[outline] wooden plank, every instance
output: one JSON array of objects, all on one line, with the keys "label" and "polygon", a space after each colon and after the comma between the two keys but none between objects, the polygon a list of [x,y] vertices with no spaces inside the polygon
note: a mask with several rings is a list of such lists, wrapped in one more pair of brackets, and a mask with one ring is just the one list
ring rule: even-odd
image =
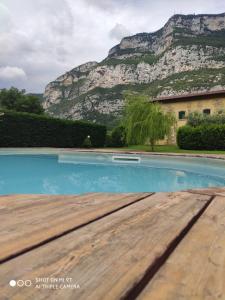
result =
[{"label": "wooden plank", "polygon": [[225,299],[225,197],[216,197],[192,229],[182,241],[160,270],[144,290],[138,299],[145,300],[153,299],[158,300],[191,299],[202,300]]},{"label": "wooden plank", "polygon": [[[204,195],[195,195],[188,193],[159,193],[133,204],[97,221],[90,224],[3,264],[0,270],[0,288],[2,295],[14,299],[49,299],[76,299],[83,300],[121,299],[141,280],[149,268],[153,267],[156,260],[164,255],[166,250],[174,239],[177,239],[189,223],[205,206],[211,197]],[[36,288],[35,279],[42,278],[72,278],[72,284],[79,284],[80,289],[60,289]],[[13,279],[15,280],[26,279],[32,280],[32,288],[9,287],[8,282]]]},{"label": "wooden plank", "polygon": [[49,239],[53,238],[81,225],[92,221],[102,216],[149,195],[141,192],[140,194],[88,194],[81,196],[54,196],[32,195],[21,195],[0,197],[0,249],[0,262],[1,262]]},{"label": "wooden plank", "polygon": [[200,189],[188,190],[186,191],[191,193],[198,194],[202,194],[206,195],[217,196],[218,194],[218,196],[222,195],[220,196],[225,196],[225,188],[221,187],[218,187],[214,188]]}]

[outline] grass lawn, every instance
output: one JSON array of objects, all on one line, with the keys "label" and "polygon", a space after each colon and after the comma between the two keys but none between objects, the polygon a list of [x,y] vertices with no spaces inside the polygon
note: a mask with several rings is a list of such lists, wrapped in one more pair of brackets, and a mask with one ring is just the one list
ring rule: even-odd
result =
[{"label": "grass lawn", "polygon": [[[211,150],[213,151],[207,150],[187,150],[179,149],[178,146],[174,145],[161,145],[159,146],[155,146],[155,152],[159,152],[176,153],[184,153],[203,154],[224,154],[225,156],[225,151],[217,151]],[[130,146],[121,148],[107,148],[109,149],[122,150],[141,151],[147,152],[151,152],[150,146],[146,145],[132,145],[134,146]]]}]

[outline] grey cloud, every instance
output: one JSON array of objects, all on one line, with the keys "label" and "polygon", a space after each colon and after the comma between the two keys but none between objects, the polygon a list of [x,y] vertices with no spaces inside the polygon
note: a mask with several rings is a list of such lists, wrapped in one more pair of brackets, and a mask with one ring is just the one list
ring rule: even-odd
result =
[{"label": "grey cloud", "polygon": [[[118,1],[116,0],[117,1],[109,0],[84,0],[89,6],[93,6],[103,10],[115,10],[118,6]],[[120,1],[120,3],[122,2],[124,1]]]},{"label": "grey cloud", "polygon": [[7,67],[0,67],[0,79],[5,80],[11,80],[20,79],[24,80],[26,78],[26,74],[22,68],[6,66]]},{"label": "grey cloud", "polygon": [[0,28],[0,32],[2,32],[6,31],[10,29],[12,25],[11,15],[9,9],[4,5],[0,3],[0,22],[1,26]]},{"label": "grey cloud", "polygon": [[132,32],[128,31],[128,30],[124,25],[120,24],[117,23],[110,31],[109,34],[110,37],[117,40],[118,41],[119,41],[123,38],[132,34],[130,33]]},{"label": "grey cloud", "polygon": [[66,36],[70,36],[73,34],[74,30],[74,23],[73,16],[71,12],[71,9],[68,2],[65,0],[50,0],[46,1],[42,1],[40,2],[41,6],[41,12],[43,16],[44,14],[44,18],[47,28],[48,28],[54,33],[58,35]]},{"label": "grey cloud", "polygon": [[143,4],[143,2],[148,2],[144,0],[84,0],[89,6],[93,6],[98,8],[104,11],[104,10],[111,11],[115,11],[119,10],[123,7],[125,7],[129,6],[130,8],[139,6]]},{"label": "grey cloud", "polygon": [[25,82],[27,78],[27,76],[25,72],[22,68],[7,66],[3,67],[0,67],[0,88],[9,88],[12,86],[18,86],[18,84],[21,88],[24,84],[25,87]]}]

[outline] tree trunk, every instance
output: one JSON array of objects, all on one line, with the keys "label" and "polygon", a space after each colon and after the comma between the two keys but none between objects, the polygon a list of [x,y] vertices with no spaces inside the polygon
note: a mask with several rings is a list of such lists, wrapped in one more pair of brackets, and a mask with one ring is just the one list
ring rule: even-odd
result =
[{"label": "tree trunk", "polygon": [[154,152],[154,142],[155,141],[151,140],[150,139],[151,151]]}]

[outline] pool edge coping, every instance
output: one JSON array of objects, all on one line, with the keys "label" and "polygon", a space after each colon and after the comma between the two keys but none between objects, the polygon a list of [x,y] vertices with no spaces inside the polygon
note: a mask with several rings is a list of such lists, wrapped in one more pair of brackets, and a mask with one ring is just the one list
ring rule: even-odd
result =
[{"label": "pool edge coping", "polygon": [[225,154],[200,154],[186,153],[156,152],[133,151],[131,150],[102,149],[94,148],[89,149],[79,148],[53,148],[47,147],[39,148],[29,147],[25,147],[23,148],[0,148],[0,155],[9,154],[39,154],[54,155],[65,153],[91,153],[114,154],[136,154],[147,156],[161,156],[182,157],[186,157],[205,158],[212,159],[225,160]]}]

